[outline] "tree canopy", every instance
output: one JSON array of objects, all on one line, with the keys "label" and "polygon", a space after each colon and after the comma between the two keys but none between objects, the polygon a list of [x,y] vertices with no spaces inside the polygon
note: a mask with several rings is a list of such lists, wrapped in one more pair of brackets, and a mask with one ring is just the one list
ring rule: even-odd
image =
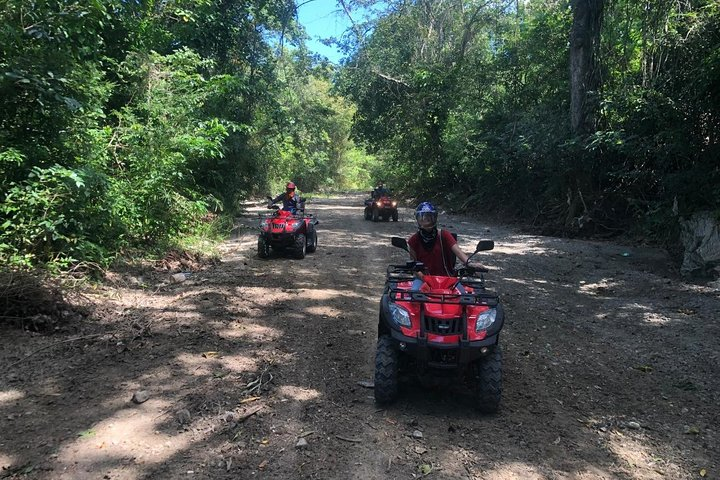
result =
[{"label": "tree canopy", "polygon": [[[245,198],[279,188],[287,180],[297,181],[303,190],[365,188],[381,176],[413,196],[520,217],[555,232],[612,234],[630,229],[669,239],[677,227],[676,215],[720,208],[719,136],[720,132],[720,5],[713,0],[635,2],[631,0],[338,0],[338,7],[354,20],[346,35],[336,41],[347,53],[339,67],[308,52],[295,0],[31,0],[4,0],[0,16],[0,257],[6,264],[18,266],[107,263],[121,251],[162,247],[196,230],[211,213],[234,213]],[[382,11],[375,19],[359,21],[358,8]]]},{"label": "tree canopy", "polygon": [[637,2],[626,0],[527,0],[437,1],[391,1],[386,12],[358,43],[340,74],[339,89],[359,106],[353,132],[388,159],[389,173],[418,195],[525,217],[554,231],[612,233],[638,227],[639,232],[663,236],[676,221],[672,215],[690,213],[699,209],[717,210],[720,205],[720,173],[718,160],[720,5],[712,0]]},{"label": "tree canopy", "polygon": [[291,0],[162,0],[140,1],[6,0],[0,12],[0,189],[3,200],[0,207],[0,258],[12,265],[106,263],[123,250],[160,248],[197,229],[208,213],[235,212],[241,201],[257,191],[265,193],[291,179],[304,181],[300,188],[308,190],[324,186],[354,187],[353,167],[367,157],[348,138],[354,107],[331,92],[332,64],[312,57],[303,46],[303,31],[295,19],[296,4]]}]

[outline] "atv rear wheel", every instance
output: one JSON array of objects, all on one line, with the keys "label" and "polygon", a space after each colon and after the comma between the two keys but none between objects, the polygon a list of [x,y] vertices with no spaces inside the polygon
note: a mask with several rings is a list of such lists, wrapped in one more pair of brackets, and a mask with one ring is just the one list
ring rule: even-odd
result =
[{"label": "atv rear wheel", "polygon": [[392,218],[393,222],[397,222],[398,220],[398,212],[396,211],[395,210],[392,214]]},{"label": "atv rear wheel", "polygon": [[476,362],[473,367],[476,408],[483,413],[493,413],[497,411],[501,400],[502,386],[502,351],[500,345],[496,345],[491,353]]},{"label": "atv rear wheel", "polygon": [[317,233],[315,229],[313,228],[312,232],[311,232],[306,250],[307,253],[312,253],[316,251],[317,245]]},{"label": "atv rear wheel", "polygon": [[270,246],[266,241],[264,237],[260,236],[258,239],[258,255],[259,257],[264,259],[269,257],[270,255]]},{"label": "atv rear wheel", "polygon": [[374,222],[378,222],[379,220],[379,209],[375,208],[373,208],[372,213],[372,221]]},{"label": "atv rear wheel", "polygon": [[376,402],[380,404],[384,404],[392,402],[397,398],[398,392],[398,373],[399,353],[394,347],[391,337],[387,335],[383,335],[377,341],[375,361],[374,386],[374,394]]},{"label": "atv rear wheel", "polygon": [[307,249],[307,242],[305,234],[298,234],[295,238],[295,248],[296,256],[299,260],[305,258],[306,253]]}]

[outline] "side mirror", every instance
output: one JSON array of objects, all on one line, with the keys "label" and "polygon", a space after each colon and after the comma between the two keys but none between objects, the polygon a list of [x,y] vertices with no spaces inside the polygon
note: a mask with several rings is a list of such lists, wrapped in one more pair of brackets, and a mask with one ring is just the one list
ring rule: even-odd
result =
[{"label": "side mirror", "polygon": [[492,240],[480,240],[477,245],[475,252],[493,250],[494,248],[494,241]]},{"label": "side mirror", "polygon": [[392,237],[391,240],[391,244],[396,247],[400,248],[406,251],[409,251],[408,246],[406,239],[399,237]]},{"label": "side mirror", "polygon": [[268,195],[267,197],[266,195],[266,199],[271,202],[272,202],[273,198],[272,197]]}]

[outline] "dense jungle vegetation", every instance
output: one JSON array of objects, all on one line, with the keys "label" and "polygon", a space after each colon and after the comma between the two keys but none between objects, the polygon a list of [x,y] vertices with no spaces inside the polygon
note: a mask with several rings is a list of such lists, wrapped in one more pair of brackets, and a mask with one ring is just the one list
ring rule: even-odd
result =
[{"label": "dense jungle vegetation", "polygon": [[[410,196],[431,198],[460,208],[501,212],[557,232],[608,234],[629,231],[672,242],[679,215],[720,208],[720,4],[715,0],[338,0],[338,6],[355,22],[343,38],[333,40],[347,53],[339,67],[307,51],[293,0],[1,0],[0,19],[0,261],[12,267],[106,265],[120,254],[168,248],[195,236],[223,232],[228,219],[250,195],[276,192],[290,178],[304,191],[368,188],[380,176]],[[383,13],[364,22],[358,13],[373,5]]]}]

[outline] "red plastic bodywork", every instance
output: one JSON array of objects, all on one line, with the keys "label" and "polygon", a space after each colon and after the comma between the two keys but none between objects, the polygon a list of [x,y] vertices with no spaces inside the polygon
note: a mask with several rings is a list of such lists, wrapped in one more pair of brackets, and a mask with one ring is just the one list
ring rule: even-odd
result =
[{"label": "red plastic bodywork", "polygon": [[[486,305],[463,305],[459,303],[459,298],[446,298],[440,303],[441,295],[454,294],[461,294],[455,287],[459,279],[455,277],[425,275],[423,284],[420,291],[432,299],[434,293],[439,303],[427,302],[420,302],[409,300],[402,300],[403,294],[396,293],[396,304],[407,310],[410,314],[411,328],[400,327],[404,336],[416,338],[420,335],[420,315],[423,308],[425,316],[433,317],[437,319],[451,319],[461,317],[466,309],[467,319],[467,340],[472,341],[483,340],[487,334],[487,330],[475,331],[477,318],[482,313],[490,309]],[[458,344],[461,339],[461,335],[442,335],[426,333],[428,343],[445,344]],[[402,282],[397,284],[397,288],[411,290],[412,282]],[[466,293],[473,293],[472,288],[465,286]]]},{"label": "red plastic bodywork", "polygon": [[294,233],[304,223],[307,229],[307,226],[311,220],[311,217],[295,215],[292,212],[284,210],[278,210],[277,212],[264,219],[261,229],[266,232],[269,231],[272,233]]},{"label": "red plastic bodywork", "polygon": [[396,208],[394,207],[392,199],[388,196],[382,196],[378,199],[374,200],[375,205],[381,208]]}]

